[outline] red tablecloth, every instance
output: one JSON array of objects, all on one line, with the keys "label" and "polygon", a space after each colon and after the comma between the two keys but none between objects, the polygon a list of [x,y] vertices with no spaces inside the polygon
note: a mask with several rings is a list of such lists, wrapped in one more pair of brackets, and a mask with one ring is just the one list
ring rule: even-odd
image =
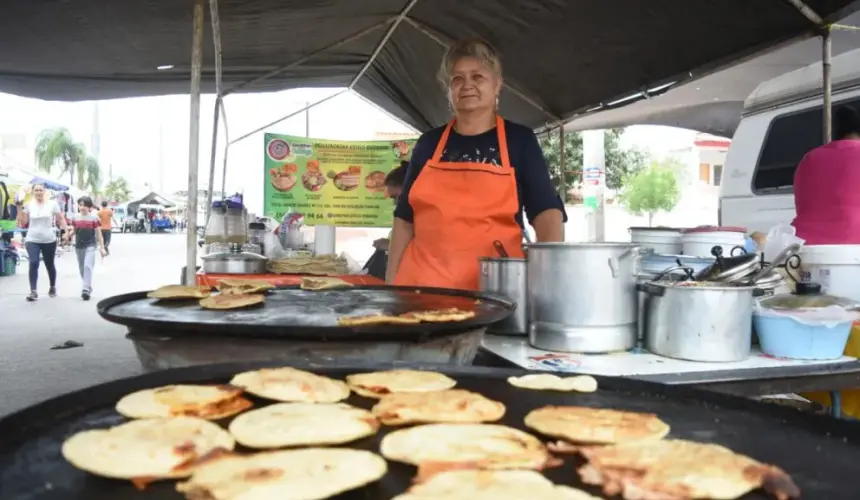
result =
[{"label": "red tablecloth", "polygon": [[[212,287],[216,286],[219,280],[227,278],[234,278],[264,280],[276,286],[281,286],[300,285],[302,277],[306,275],[288,274],[245,274],[241,275],[229,274],[207,274],[202,272],[197,274],[196,280],[198,285],[203,285]],[[383,285],[384,281],[369,275],[346,275],[337,277],[347,282],[356,285]]]}]

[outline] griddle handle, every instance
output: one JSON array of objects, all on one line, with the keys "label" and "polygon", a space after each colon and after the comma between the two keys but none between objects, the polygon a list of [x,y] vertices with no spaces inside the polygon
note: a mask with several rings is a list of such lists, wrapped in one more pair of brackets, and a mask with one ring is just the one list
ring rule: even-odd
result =
[{"label": "griddle handle", "polygon": [[657,286],[651,283],[637,283],[636,288],[637,291],[646,293],[651,296],[656,296],[660,297],[664,296],[665,292],[665,287]]}]

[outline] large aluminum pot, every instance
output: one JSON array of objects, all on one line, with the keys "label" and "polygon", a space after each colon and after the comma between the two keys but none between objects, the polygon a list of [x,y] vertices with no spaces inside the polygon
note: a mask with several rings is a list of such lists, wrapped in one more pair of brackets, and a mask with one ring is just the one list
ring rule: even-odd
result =
[{"label": "large aluminum pot", "polygon": [[217,274],[265,274],[267,271],[267,259],[262,256],[243,252],[241,253],[219,253],[202,257],[203,264],[202,266],[204,273]]},{"label": "large aluminum pot", "polygon": [[565,352],[596,353],[626,350],[635,346],[637,335],[637,296],[635,279],[640,252],[639,247],[626,243],[592,243],[576,244],[554,243],[528,244],[527,287],[530,320],[529,340],[532,345],[540,349]]},{"label": "large aluminum pot", "polygon": [[753,286],[712,285],[702,282],[691,283],[662,281],[641,284],[637,287],[648,295],[645,301],[645,348],[656,354],[677,359],[704,362],[738,362],[749,357],[751,349],[752,315],[754,297],[762,293]]},{"label": "large aluminum pot", "polygon": [[480,291],[502,295],[516,304],[516,309],[512,315],[505,319],[488,327],[487,333],[506,335],[519,335],[526,336],[528,332],[528,308],[526,291],[527,287],[527,264],[526,259],[514,258],[495,258],[486,257],[479,259],[480,269]]}]

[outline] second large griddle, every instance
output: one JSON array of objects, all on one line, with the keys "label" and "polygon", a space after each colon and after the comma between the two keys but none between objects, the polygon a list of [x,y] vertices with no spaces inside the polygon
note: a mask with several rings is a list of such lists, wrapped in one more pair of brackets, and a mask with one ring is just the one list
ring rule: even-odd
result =
[{"label": "second large griddle", "polygon": [[[98,303],[98,312],[106,320],[127,326],[133,333],[145,333],[172,336],[227,336],[317,340],[321,339],[415,341],[479,329],[506,318],[516,308],[513,303],[496,295],[460,290],[420,287],[378,286],[358,286],[340,289],[309,291],[295,286],[277,288],[268,292],[264,304],[244,309],[228,310],[209,310],[201,308],[196,300],[158,301],[147,297],[147,292],[137,292],[108,298]],[[338,318],[375,314],[399,315],[410,312],[454,308],[476,312],[474,317],[464,321],[407,325],[382,325],[351,327],[338,326]]]},{"label": "second large griddle", "polygon": [[[640,381],[598,377],[600,388],[593,394],[564,393],[518,389],[507,385],[506,377],[530,373],[522,370],[411,365],[411,367],[442,371],[457,380],[458,387],[475,391],[504,403],[508,409],[501,423],[524,430],[523,417],[532,409],[546,405],[578,405],[655,412],[673,428],[669,437],[720,444],[761,461],[778,465],[791,475],[802,491],[804,499],[844,500],[857,498],[857,472],[860,461],[860,426],[719,394]],[[110,427],[126,420],[114,411],[115,402],[132,391],[176,383],[227,383],[235,373],[264,366],[280,366],[276,363],[237,363],[166,370],[104,384],[46,401],[0,420],[0,497],[4,500],[180,500],[184,497],[175,492],[173,481],[155,483],[140,493],[127,481],[100,478],[75,469],[60,456],[61,442],[79,430]],[[389,461],[389,472],[378,483],[335,497],[339,500],[387,500],[407,489],[416,471],[413,467]],[[574,456],[563,456],[564,465],[544,472],[553,482],[575,486],[602,497],[598,489],[582,485],[574,469],[582,462]],[[342,380],[348,374],[407,366],[401,363],[342,366],[292,365]],[[378,434],[343,446],[378,452],[380,440],[395,427],[383,426]],[[347,403],[369,409],[375,401],[352,394]],[[746,500],[770,498],[759,491],[742,497]],[[252,397],[257,408],[272,403]]]}]

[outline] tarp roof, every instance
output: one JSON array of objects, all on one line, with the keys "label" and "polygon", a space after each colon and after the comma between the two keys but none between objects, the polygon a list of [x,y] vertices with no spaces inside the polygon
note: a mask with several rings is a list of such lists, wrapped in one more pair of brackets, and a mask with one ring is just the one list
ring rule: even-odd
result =
[{"label": "tarp roof", "polygon": [[[445,46],[450,40],[467,36],[484,36],[501,51],[508,89],[501,97],[502,112],[511,119],[536,127],[570,117],[598,103],[620,98],[635,90],[695,76],[768,47],[810,32],[814,25],[786,0],[600,0],[418,0],[353,89],[419,130],[439,125],[448,118],[447,102],[434,78]],[[191,0],[5,0],[0,3],[0,92],[57,100],[83,100],[181,93],[189,91],[192,4]],[[346,86],[361,70],[409,0],[219,0],[225,88],[303,58],[352,35],[365,35],[311,58],[306,62],[244,90],[269,91],[300,87]],[[857,0],[804,0],[806,4],[825,19],[838,19],[859,8]],[[210,29],[207,24],[203,91],[214,92],[214,63]],[[161,65],[174,65],[171,70],[156,70]]]},{"label": "tarp roof", "polygon": [[[637,101],[622,107],[590,113],[575,118],[566,124],[565,129],[571,131],[620,127],[639,124],[672,126],[691,129],[731,138],[740,121],[745,100],[761,83],[819,62],[810,72],[812,83],[819,93],[822,87],[821,59],[822,55],[821,42],[818,38],[802,40],[776,49],[725,69],[674,87],[666,92],[650,99]],[[834,60],[834,81],[839,66],[847,61],[839,61],[839,55],[860,46],[860,31],[834,30],[831,35]],[[860,26],[860,13],[855,13],[838,22],[850,26]]]}]

